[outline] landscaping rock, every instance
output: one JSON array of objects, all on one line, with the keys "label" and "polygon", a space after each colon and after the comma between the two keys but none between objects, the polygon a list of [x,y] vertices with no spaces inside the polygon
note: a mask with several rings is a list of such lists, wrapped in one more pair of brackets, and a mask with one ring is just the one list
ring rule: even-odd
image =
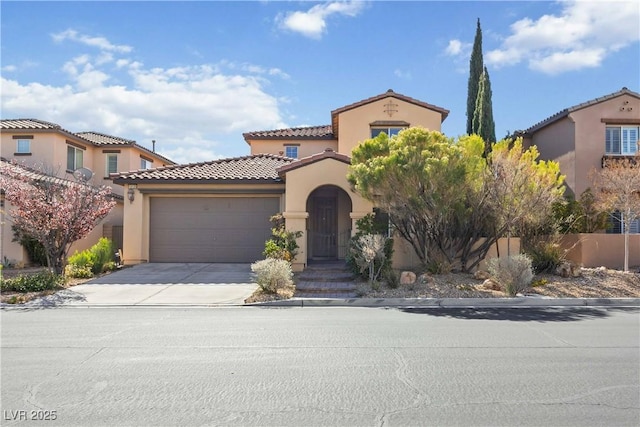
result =
[{"label": "landscaping rock", "polygon": [[404,271],[401,273],[400,280],[400,284],[403,285],[413,285],[416,281],[416,274],[410,271]]},{"label": "landscaping rock", "polygon": [[582,275],[582,267],[578,265],[572,264],[571,265],[571,276],[574,277],[581,277]]},{"label": "landscaping rock", "polygon": [[567,262],[565,262],[557,266],[556,271],[555,270],[556,275],[560,276],[564,278],[567,278],[572,276],[571,271],[571,264]]},{"label": "landscaping rock", "polygon": [[481,287],[484,289],[497,291],[501,291],[503,289],[502,288],[498,283],[491,279],[487,279],[482,283]]},{"label": "landscaping rock", "polygon": [[477,270],[474,274],[474,279],[479,280],[485,280],[490,279],[491,276],[490,275],[487,271],[481,270]]},{"label": "landscaping rock", "polygon": [[423,284],[432,284],[436,281],[435,280],[432,275],[431,275],[427,273],[422,273],[418,278],[418,283]]}]

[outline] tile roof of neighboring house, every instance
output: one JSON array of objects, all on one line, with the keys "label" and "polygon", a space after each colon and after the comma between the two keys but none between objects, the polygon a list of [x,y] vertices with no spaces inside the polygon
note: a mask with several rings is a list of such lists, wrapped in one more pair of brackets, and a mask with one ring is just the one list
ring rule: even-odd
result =
[{"label": "tile roof of neighboring house", "polygon": [[62,130],[62,128],[57,124],[40,120],[32,119],[2,119],[0,122],[0,129],[10,130],[31,129],[51,129]]},{"label": "tile roof of neighboring house", "polygon": [[32,131],[52,131],[59,132],[67,136],[75,138],[81,141],[95,146],[110,145],[125,145],[134,146],[151,155],[159,158],[166,163],[171,164],[176,164],[175,162],[145,147],[138,144],[133,140],[118,137],[96,132],[83,132],[73,133],[63,128],[58,124],[36,119],[2,119],[0,122],[0,129],[3,130],[21,131],[19,130]]},{"label": "tile roof of neighboring house", "polygon": [[351,159],[349,156],[336,152],[331,149],[325,149],[325,151],[321,153],[316,154],[303,158],[294,161],[288,164],[283,165],[278,168],[277,171],[280,176],[284,175],[288,172],[295,169],[329,158],[337,160],[347,164],[351,164]]},{"label": "tile roof of neighboring house", "polygon": [[[1,156],[0,161],[0,169],[9,169],[16,170],[23,176],[31,180],[41,182],[45,181],[57,184],[68,186],[72,184],[76,184],[78,182],[72,180],[50,175],[38,170],[20,163],[10,161]],[[123,200],[123,196],[111,192],[112,197],[118,200]],[[97,191],[99,187],[95,187]]]},{"label": "tile roof of neighboring house", "polygon": [[80,132],[75,134],[91,142],[96,146],[111,145],[123,145],[134,146],[151,155],[156,156],[161,159],[166,163],[173,165],[177,163],[161,155],[154,151],[150,150],[143,146],[138,144],[133,140],[132,140],[91,131],[86,132]]},{"label": "tile roof of neighboring house", "polygon": [[141,170],[111,175],[114,183],[120,184],[131,183],[157,182],[172,183],[214,183],[218,182],[259,183],[273,183],[280,182],[277,169],[281,166],[291,163],[295,159],[269,154],[260,154],[248,156],[222,159],[206,162],[169,166],[146,170]]},{"label": "tile roof of neighboring house", "polygon": [[523,131],[516,132],[517,135],[530,134],[559,120],[566,117],[571,113],[584,108],[612,99],[625,94],[640,98],[640,94],[636,92],[632,91],[625,87],[624,86],[621,90],[602,97],[596,98],[574,106],[562,110],[534,125]]},{"label": "tile roof of neighboring house", "polygon": [[79,132],[75,134],[79,136],[92,142],[96,145],[128,145],[135,144],[135,141],[96,132],[90,132]]},{"label": "tile roof of neighboring house", "polygon": [[292,128],[273,130],[259,131],[243,133],[244,140],[253,139],[290,139],[335,139],[331,125],[323,125],[321,126],[316,126]]}]

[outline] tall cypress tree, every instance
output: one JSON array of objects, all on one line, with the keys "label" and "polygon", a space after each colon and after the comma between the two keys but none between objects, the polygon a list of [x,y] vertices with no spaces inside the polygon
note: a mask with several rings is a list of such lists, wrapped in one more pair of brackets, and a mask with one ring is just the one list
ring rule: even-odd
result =
[{"label": "tall cypress tree", "polygon": [[482,74],[484,65],[483,63],[482,44],[482,35],[479,17],[477,23],[477,27],[470,62],[470,68],[468,84],[467,111],[467,134],[473,134],[473,120],[477,97],[478,97],[478,89],[480,78]]},{"label": "tall cypress tree", "polygon": [[473,133],[477,134],[483,138],[485,144],[484,155],[486,158],[491,150],[491,144],[496,142],[495,129],[495,125],[493,117],[492,104],[492,93],[490,80],[487,68],[485,66],[479,80],[478,92],[472,124]]}]

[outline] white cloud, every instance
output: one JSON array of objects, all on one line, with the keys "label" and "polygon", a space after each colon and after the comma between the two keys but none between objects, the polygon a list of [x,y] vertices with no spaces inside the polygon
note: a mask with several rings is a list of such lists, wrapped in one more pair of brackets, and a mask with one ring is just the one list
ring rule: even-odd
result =
[{"label": "white cloud", "polygon": [[[147,68],[141,62],[123,58],[79,54],[65,62],[62,68],[69,80],[63,85],[54,85],[37,82],[25,83],[2,76],[1,81],[2,92],[0,105],[4,117],[31,117],[54,122],[73,132],[95,131],[134,140],[150,149],[153,138],[157,141],[157,151],[178,162],[199,162],[219,158],[224,151],[249,152],[240,133],[249,131],[288,127],[282,118],[281,107],[284,101],[269,94],[263,88],[270,77],[287,78],[287,74],[279,69],[243,64],[237,67],[231,61],[222,61],[218,64],[206,64],[168,68]],[[238,150],[229,150],[230,141],[238,146]],[[112,45],[105,40],[105,45]]]},{"label": "white cloud", "polygon": [[395,69],[394,71],[394,75],[402,79],[410,80],[412,77],[412,75],[410,71],[404,71],[400,69]]},{"label": "white cloud", "polygon": [[122,53],[127,53],[133,50],[132,46],[122,45],[114,45],[105,38],[85,35],[78,33],[76,30],[70,29],[65,30],[65,31],[51,35],[54,41],[60,43],[69,40],[73,41],[105,51],[110,51]]},{"label": "white cloud", "polygon": [[4,66],[0,69],[4,72],[13,72],[17,71],[17,66],[13,65],[7,65],[5,66]]},{"label": "white cloud", "polygon": [[276,17],[276,21],[280,28],[299,33],[309,38],[320,39],[326,31],[327,23],[327,19],[332,15],[337,14],[355,17],[363,10],[365,3],[361,1],[340,2],[330,2],[313,6],[306,12],[299,11],[291,12]]},{"label": "white cloud", "polygon": [[462,47],[463,45],[461,41],[456,39],[452,39],[454,40],[450,40],[445,50],[445,54],[452,56],[456,56],[462,53]]},{"label": "white cloud", "polygon": [[569,0],[560,2],[562,9],[558,15],[545,15],[536,20],[525,18],[511,24],[511,34],[503,40],[500,48],[488,52],[484,55],[486,63],[497,67],[512,65],[526,61],[530,68],[548,74],[555,74],[577,70],[587,67],[598,67],[609,54],[640,40],[640,8],[637,1],[583,1]]}]

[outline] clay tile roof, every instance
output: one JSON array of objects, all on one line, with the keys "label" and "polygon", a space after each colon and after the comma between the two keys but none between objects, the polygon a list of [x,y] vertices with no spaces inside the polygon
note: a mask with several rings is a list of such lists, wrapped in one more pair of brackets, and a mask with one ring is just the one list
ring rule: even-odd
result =
[{"label": "clay tile roof", "polygon": [[[0,170],[6,169],[17,170],[21,176],[26,177],[29,181],[42,182],[49,182],[60,185],[69,186],[78,182],[55,176],[49,175],[38,170],[22,164],[7,160],[3,157],[0,157]],[[123,200],[123,196],[117,194],[111,193],[111,197],[112,197],[118,200]],[[98,186],[93,188],[99,190]]]},{"label": "clay tile roof", "polygon": [[308,165],[325,159],[330,158],[340,161],[347,164],[351,164],[351,160],[349,156],[336,152],[331,149],[326,149],[324,152],[316,154],[296,160],[288,164],[280,166],[277,170],[278,174],[281,176],[292,170]]},{"label": "clay tile roof", "polygon": [[321,125],[323,126],[300,127],[274,130],[258,131],[243,133],[244,140],[253,139],[315,139],[335,139],[331,125]]},{"label": "clay tile roof", "polygon": [[7,130],[26,130],[43,129],[62,130],[61,126],[57,124],[40,120],[32,119],[2,119],[0,122],[0,129]]},{"label": "clay tile roof", "polygon": [[561,119],[566,117],[571,113],[584,108],[612,99],[625,94],[640,98],[640,94],[623,87],[621,90],[601,97],[590,100],[562,110],[543,120],[523,131],[517,132],[518,135],[526,135],[537,131]]},{"label": "clay tile roof", "polygon": [[90,131],[91,132],[80,132],[75,134],[81,137],[90,141],[99,146],[102,145],[130,145],[135,144],[135,140],[130,140],[123,138]]},{"label": "clay tile roof", "polygon": [[268,154],[259,154],[250,156],[223,159],[206,162],[169,166],[146,170],[141,170],[111,175],[114,183],[120,184],[129,183],[159,182],[174,183],[209,183],[222,182],[271,183],[280,182],[277,170],[280,166],[290,163],[295,159]]}]

